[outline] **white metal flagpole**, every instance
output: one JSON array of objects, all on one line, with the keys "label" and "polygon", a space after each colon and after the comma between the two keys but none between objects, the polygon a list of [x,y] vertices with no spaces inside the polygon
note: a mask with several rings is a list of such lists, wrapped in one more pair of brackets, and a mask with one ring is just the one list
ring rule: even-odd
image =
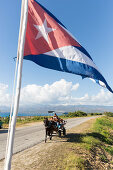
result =
[{"label": "white metal flagpole", "polygon": [[24,6],[24,10],[22,9],[21,13],[21,17],[22,23],[19,24],[21,24],[20,28],[21,34],[21,38],[19,33],[19,40],[18,44],[19,43],[18,47],[19,49],[18,48],[19,54],[19,60],[18,69],[17,80],[16,91],[14,105],[13,115],[12,118],[11,123],[9,137],[8,135],[9,139],[7,149],[7,153],[6,157],[5,162],[4,170],[10,170],[11,168],[11,163],[13,151],[13,147],[15,131],[16,121],[19,105],[20,95],[21,86],[22,72],[23,58],[24,48],[25,38],[27,22],[28,8],[28,0],[22,0],[22,6]]},{"label": "white metal flagpole", "polygon": [[21,14],[20,25],[19,36],[18,41],[17,56],[16,62],[15,73],[14,78],[13,89],[13,93],[11,106],[10,115],[9,127],[8,132],[7,141],[6,148],[5,159],[6,161],[8,147],[9,139],[10,129],[11,123],[12,115],[14,104],[15,91],[15,87],[17,75],[18,63],[19,56],[20,42],[22,29],[23,21],[24,7],[24,1],[22,1],[21,8]]}]

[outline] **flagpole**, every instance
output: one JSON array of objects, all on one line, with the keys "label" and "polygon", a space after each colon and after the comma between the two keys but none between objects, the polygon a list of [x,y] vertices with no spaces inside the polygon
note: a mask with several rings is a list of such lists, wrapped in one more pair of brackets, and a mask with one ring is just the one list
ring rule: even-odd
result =
[{"label": "flagpole", "polygon": [[21,16],[20,23],[19,36],[18,41],[17,56],[16,62],[15,73],[14,77],[13,90],[12,102],[11,106],[10,115],[9,126],[7,140],[6,148],[5,159],[6,161],[8,147],[9,139],[10,129],[12,116],[14,104],[15,90],[15,85],[17,76],[18,62],[19,56],[20,42],[22,29],[23,19],[23,15],[24,11],[23,13],[24,9],[24,1],[22,1],[21,8]]},{"label": "flagpole", "polygon": [[20,24],[21,38],[19,33],[19,41],[18,48],[19,48],[17,52],[18,53],[17,56],[19,53],[19,58],[18,71],[17,78],[16,91],[14,105],[13,115],[12,117],[10,129],[9,138],[7,149],[7,153],[6,157],[5,162],[4,170],[10,170],[11,168],[11,163],[13,151],[14,138],[15,132],[16,120],[19,106],[20,94],[21,87],[22,71],[23,60],[24,48],[25,38],[27,22],[28,6],[28,0],[22,0],[22,6],[25,6],[23,11],[23,7],[22,8],[21,11],[21,22]]}]

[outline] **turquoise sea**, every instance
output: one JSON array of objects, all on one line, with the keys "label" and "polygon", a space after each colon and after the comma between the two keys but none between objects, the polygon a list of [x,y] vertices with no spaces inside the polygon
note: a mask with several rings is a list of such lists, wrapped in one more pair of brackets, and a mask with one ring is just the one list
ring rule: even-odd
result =
[{"label": "turquoise sea", "polygon": [[[51,113],[47,114],[49,113],[18,113],[17,117],[18,116],[53,116],[55,114]],[[0,113],[0,117],[6,117],[10,115],[10,113],[8,112],[6,113]],[[58,115],[61,115],[61,113],[58,113]]]}]

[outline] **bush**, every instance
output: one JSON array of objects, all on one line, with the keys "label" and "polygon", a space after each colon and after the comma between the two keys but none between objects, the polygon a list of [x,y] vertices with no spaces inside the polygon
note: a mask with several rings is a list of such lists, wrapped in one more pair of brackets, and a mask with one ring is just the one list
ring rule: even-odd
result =
[{"label": "bush", "polygon": [[98,115],[102,115],[102,113],[91,113],[88,115],[94,116]]},{"label": "bush", "polygon": [[104,112],[105,115],[111,117],[113,117],[113,113],[111,112]]},{"label": "bush", "polygon": [[8,116],[3,119],[3,123],[8,124],[9,124],[10,117]]},{"label": "bush", "polygon": [[44,118],[44,116],[34,116],[32,120],[36,121],[39,120],[43,120]]},{"label": "bush", "polygon": [[74,111],[76,112],[71,112],[66,116],[71,117],[78,117],[87,116],[87,113],[80,111]]}]

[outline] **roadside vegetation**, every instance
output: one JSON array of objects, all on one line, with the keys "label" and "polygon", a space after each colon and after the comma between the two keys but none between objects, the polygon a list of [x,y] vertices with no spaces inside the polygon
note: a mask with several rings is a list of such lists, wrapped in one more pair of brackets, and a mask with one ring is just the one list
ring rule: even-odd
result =
[{"label": "roadside vegetation", "polygon": [[54,148],[47,152],[49,156],[48,155],[48,159],[46,156],[46,161],[45,165],[48,170],[51,166],[52,169],[64,170],[62,169],[69,170],[76,170],[95,169],[103,170],[107,169],[108,170],[113,169],[113,117],[107,115],[109,115],[110,114],[105,114],[108,116],[104,116],[96,119],[93,119],[81,125],[68,131],[67,136],[60,139],[62,143],[58,146],[54,146]]},{"label": "roadside vegetation", "polygon": [[[50,117],[52,116],[23,116],[19,117],[18,115],[17,120],[16,126],[17,124],[17,126],[26,124],[28,123],[39,122],[43,121],[45,117],[51,118]],[[103,115],[103,113],[86,113],[82,111],[76,111],[74,112],[69,112],[69,113],[65,115],[65,114],[60,115],[62,116],[58,116],[63,119],[65,119],[77,117],[81,117],[92,116]],[[0,117],[0,120],[2,123],[3,128],[7,128],[9,123],[9,117]],[[109,116],[112,117],[113,115],[113,113],[109,112],[105,112],[104,114]]]},{"label": "roadside vegetation", "polygon": [[[17,126],[26,124],[35,122],[39,122],[44,120],[44,116],[28,116],[24,117],[17,117],[16,126],[17,124]],[[7,128],[9,123],[10,118],[8,117],[2,117],[0,118],[3,124],[3,126],[2,124],[3,128]]]},{"label": "roadside vegetation", "polygon": [[62,116],[68,118],[78,117],[82,117],[91,116],[102,115],[102,113],[86,113],[82,111],[77,111],[73,112],[69,112],[68,114]]},{"label": "roadside vegetation", "polygon": [[[72,169],[75,167],[81,169],[113,169],[113,117],[111,113],[106,113],[106,115],[107,116],[96,119],[96,120],[93,124],[92,128],[89,129],[88,132],[84,133],[76,134],[68,134],[67,137],[67,141],[70,142],[70,145],[73,150],[74,151],[70,152],[67,158],[65,158],[64,162],[68,162],[66,167],[64,168],[68,169]],[[78,150],[78,147],[80,152],[77,153],[76,150]],[[81,153],[82,151],[82,155]]]}]

